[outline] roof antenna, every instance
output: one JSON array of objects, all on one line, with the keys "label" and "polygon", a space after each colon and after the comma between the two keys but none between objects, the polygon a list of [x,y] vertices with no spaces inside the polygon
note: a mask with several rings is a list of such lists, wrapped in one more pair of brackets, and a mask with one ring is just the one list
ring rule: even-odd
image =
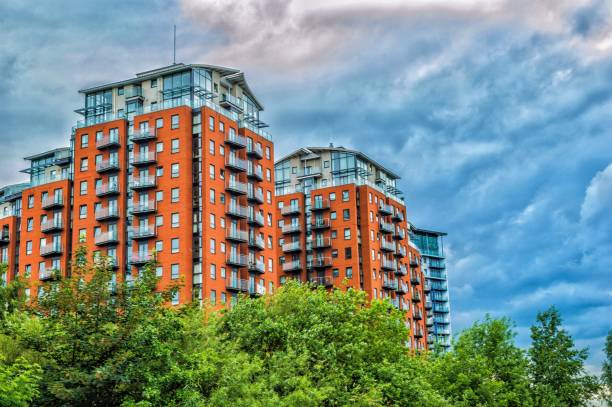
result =
[{"label": "roof antenna", "polygon": [[174,25],[173,49],[173,65],[176,64],[176,25]]}]

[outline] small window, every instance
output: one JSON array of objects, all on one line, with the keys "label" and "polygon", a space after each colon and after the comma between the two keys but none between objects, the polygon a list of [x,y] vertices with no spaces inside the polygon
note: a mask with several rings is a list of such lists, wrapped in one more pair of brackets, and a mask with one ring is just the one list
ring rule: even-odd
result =
[{"label": "small window", "polygon": [[80,229],[79,232],[78,237],[79,235],[79,243],[85,243],[87,239],[87,231],[84,227],[83,229]]},{"label": "small window", "polygon": [[345,228],[344,231],[344,240],[350,240],[351,238],[351,229],[349,228]]},{"label": "small window", "polygon": [[157,79],[151,79],[150,87],[152,88],[156,88],[157,86]]},{"label": "small window", "polygon": [[27,221],[27,231],[29,232],[33,230],[33,218],[28,218]]},{"label": "small window", "polygon": [[163,201],[163,191],[156,191],[156,201],[158,202]]},{"label": "small window", "polygon": [[333,249],[332,252],[332,258],[338,258],[338,251],[337,249]]},{"label": "small window", "polygon": [[225,132],[225,126],[224,122],[220,121],[219,122],[219,131],[223,133]]},{"label": "small window", "polygon": [[209,192],[209,201],[211,204],[215,204],[216,202],[215,195],[215,191],[214,189],[210,189]]},{"label": "small window", "polygon": [[209,166],[209,178],[212,180],[216,179],[215,178],[215,166],[211,164]]},{"label": "small window", "polygon": [[268,145],[265,149],[265,155],[268,160],[272,157],[271,156],[270,148]]},{"label": "small window", "polygon": [[124,89],[123,87],[119,87],[117,90],[117,93],[119,96],[124,95]]},{"label": "small window", "polygon": [[162,168],[161,166],[156,168],[156,176],[159,177],[163,176],[163,166]]},{"label": "small window", "polygon": [[164,148],[163,146],[163,142],[159,142],[157,143],[156,144],[156,152],[163,152]]},{"label": "small window", "polygon": [[30,208],[30,209],[34,207],[34,195],[29,195],[28,198],[28,208]]},{"label": "small window", "polygon": [[350,247],[346,247],[348,248],[345,248],[345,259],[351,259],[352,257],[352,251]]},{"label": "small window", "polygon": [[88,135],[86,134],[82,134],[81,137],[81,148],[87,148],[88,146]]},{"label": "small window", "polygon": [[179,264],[172,264],[171,267],[171,278],[174,279],[178,279],[179,277]]},{"label": "small window", "polygon": [[214,264],[210,264],[210,278],[214,280],[216,279],[216,265]]},{"label": "small window", "polygon": [[171,118],[171,128],[174,129],[178,129],[179,127],[179,115],[172,115]]},{"label": "small window", "polygon": [[350,209],[344,209],[343,212],[343,220],[349,220],[350,218]]},{"label": "small window", "polygon": [[339,269],[333,269],[332,272],[332,276],[335,278],[339,277]]},{"label": "small window", "polygon": [[329,200],[331,201],[335,201],[336,199],[336,194],[332,192],[332,193],[329,194]]},{"label": "small window", "polygon": [[177,203],[179,200],[179,188],[172,188],[171,191],[171,202],[173,203]]},{"label": "small window", "polygon": [[179,164],[177,163],[175,163],[171,165],[171,178],[178,178],[179,176]]},{"label": "small window", "polygon": [[215,129],[215,120],[213,116],[209,116],[209,130],[214,131]]},{"label": "small window", "polygon": [[173,291],[172,298],[172,305],[178,305],[180,300],[179,297],[179,292],[178,290],[174,292]]},{"label": "small window", "polygon": [[211,238],[210,241],[210,252],[211,254],[215,254],[216,252],[216,240]]},{"label": "small window", "polygon": [[80,171],[87,171],[88,169],[88,158],[86,157],[82,158],[81,157],[80,167]]},{"label": "small window", "polygon": [[87,217],[87,205],[81,205],[79,209],[79,218],[82,219],[86,219]]},{"label": "small window", "polygon": [[349,191],[345,190],[346,191],[342,191],[342,201],[346,202],[347,201],[349,200]]},{"label": "small window", "polygon": [[352,267],[347,267],[346,270],[346,278],[352,278],[353,276]]},{"label": "small window", "polygon": [[157,215],[155,218],[155,223],[156,227],[163,226],[163,215]]},{"label": "small window", "polygon": [[26,244],[26,255],[31,255],[32,253],[32,241],[27,241]]},{"label": "small window", "polygon": [[158,266],[157,268],[156,266],[156,277],[161,278],[163,277],[163,268],[162,266]]},{"label": "small window", "polygon": [[337,219],[337,215],[336,211],[332,211],[330,214],[330,219],[333,220]]},{"label": "small window", "polygon": [[327,161],[324,161],[324,168],[329,168],[329,160],[325,160]]},{"label": "small window", "polygon": [[209,226],[211,229],[215,229],[216,227],[216,218],[215,214],[211,213],[209,217]]},{"label": "small window", "polygon": [[178,238],[174,238],[172,239],[171,240],[171,253],[178,253],[179,251],[179,240]]},{"label": "small window", "polygon": [[174,228],[178,228],[179,226],[179,214],[177,213],[172,213],[171,216],[171,227]]},{"label": "small window", "polygon": [[171,153],[178,153],[179,151],[179,139],[172,139],[171,142]]},{"label": "small window", "polygon": [[297,174],[297,167],[293,166],[295,167],[292,167],[291,172],[292,170],[292,174]]},{"label": "small window", "polygon": [[163,126],[163,122],[164,124],[163,118],[157,118],[156,121],[156,128],[162,128]]},{"label": "small window", "polygon": [[210,155],[215,155],[215,142],[213,140],[209,140],[209,151]]},{"label": "small window", "polygon": [[216,292],[215,290],[211,290],[210,295],[210,301],[211,305],[216,305]]},{"label": "small window", "polygon": [[155,242],[155,249],[158,253],[159,252],[163,251],[163,241],[160,240]]},{"label": "small window", "polygon": [[87,195],[88,189],[88,185],[87,181],[81,181],[80,184],[80,196]]}]

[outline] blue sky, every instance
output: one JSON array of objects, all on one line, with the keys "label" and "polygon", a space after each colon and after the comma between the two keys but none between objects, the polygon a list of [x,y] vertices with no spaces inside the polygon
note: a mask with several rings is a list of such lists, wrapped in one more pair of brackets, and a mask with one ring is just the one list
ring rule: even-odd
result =
[{"label": "blue sky", "polygon": [[0,156],[5,170],[0,175],[1,184],[22,180],[16,170],[23,167],[22,156],[66,144],[82,100],[76,90],[89,85],[127,78],[134,73],[172,63],[172,24],[178,24],[178,61],[224,65],[242,69],[266,109],[263,115],[275,137],[277,157],[301,145],[342,145],[362,150],[400,173],[410,219],[419,226],[448,231],[447,247],[454,329],[458,330],[489,313],[509,316],[516,322],[519,344],[529,344],[529,328],[537,312],[554,303],[562,312],[567,328],[580,346],[591,347],[590,369],[599,370],[605,333],[612,327],[612,8],[610,1],[586,0],[563,1],[421,0],[408,2],[363,0],[307,1],[255,0],[109,1],[95,4],[76,0],[26,1],[0,3],[0,73]]}]

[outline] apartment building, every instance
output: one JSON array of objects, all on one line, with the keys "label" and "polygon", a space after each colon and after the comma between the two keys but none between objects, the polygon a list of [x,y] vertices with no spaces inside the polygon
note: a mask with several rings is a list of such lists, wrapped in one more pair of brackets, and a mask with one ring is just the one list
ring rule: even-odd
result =
[{"label": "apartment building", "polygon": [[447,351],[451,345],[451,329],[450,306],[443,240],[446,233],[418,228],[411,224],[410,229],[411,240],[419,249],[422,261],[422,268],[425,279],[426,293],[427,324],[429,345],[437,344]]},{"label": "apartment building", "polygon": [[359,151],[330,146],[301,148],[277,161],[275,165],[275,190],[277,201],[279,260],[279,284],[291,278],[331,287],[345,288],[350,287],[366,291],[372,299],[388,299],[397,308],[405,312],[407,325],[411,331],[410,346],[415,349],[426,349],[427,340],[424,280],[421,268],[418,249],[410,242],[405,205],[396,186],[399,176]]},{"label": "apartment building", "polygon": [[22,197],[22,191],[28,187],[30,183],[21,183],[7,186],[0,189],[0,263],[5,264],[7,268],[1,277],[4,283],[13,279],[18,272],[19,256],[20,221]]}]

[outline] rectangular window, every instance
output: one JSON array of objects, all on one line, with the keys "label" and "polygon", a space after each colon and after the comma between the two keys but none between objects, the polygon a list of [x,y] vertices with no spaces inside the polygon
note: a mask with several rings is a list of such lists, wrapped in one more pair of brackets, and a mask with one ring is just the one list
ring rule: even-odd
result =
[{"label": "rectangular window", "polygon": [[179,139],[172,139],[171,142],[171,153],[178,153],[179,151]]},{"label": "rectangular window", "polygon": [[215,290],[211,290],[210,295],[210,301],[211,305],[215,305],[216,303],[216,292]]},{"label": "rectangular window", "polygon": [[157,118],[156,121],[156,128],[162,128],[164,123],[163,118]]},{"label": "rectangular window", "polygon": [[159,202],[163,200],[163,191],[156,191],[156,201]]},{"label": "rectangular window", "polygon": [[210,155],[215,155],[215,142],[213,140],[209,140],[209,151]]},{"label": "rectangular window", "polygon": [[349,191],[345,191],[347,190],[343,191],[342,192],[342,201],[346,202],[347,201],[349,200]]},{"label": "rectangular window", "polygon": [[29,195],[28,198],[28,208],[30,208],[30,209],[34,207],[34,195]]},{"label": "rectangular window", "polygon": [[179,264],[172,264],[171,267],[171,278],[174,279],[178,279],[179,277]]},{"label": "rectangular window", "polygon": [[162,226],[163,226],[163,215],[159,215],[155,217],[155,224],[157,227]]},{"label": "rectangular window", "polygon": [[88,135],[86,134],[82,134],[81,137],[81,148],[87,148],[88,146]]},{"label": "rectangular window", "polygon": [[329,200],[331,201],[335,201],[336,199],[336,194],[333,192],[329,194]]},{"label": "rectangular window", "polygon": [[28,218],[27,221],[27,230],[28,232],[33,230],[33,218]]},{"label": "rectangular window", "polygon": [[209,130],[214,131],[215,129],[215,121],[214,117],[210,116],[209,117]]},{"label": "rectangular window", "polygon": [[159,142],[157,143],[156,144],[156,152],[163,152],[164,148],[163,147],[163,142]]},{"label": "rectangular window", "polygon": [[345,228],[344,231],[344,239],[346,240],[350,240],[351,238],[351,232],[350,228]]},{"label": "rectangular window", "polygon": [[337,215],[336,211],[332,211],[330,214],[330,219],[333,220],[337,219]]},{"label": "rectangular window", "polygon": [[26,255],[31,255],[32,253],[32,241],[27,241],[26,244]]},{"label": "rectangular window", "polygon": [[211,213],[209,217],[209,226],[211,229],[215,229],[216,227],[216,219],[215,214],[213,214]]},{"label": "rectangular window", "polygon": [[179,251],[179,240],[178,238],[174,238],[172,239],[171,240],[171,253],[178,253]]},{"label": "rectangular window", "polygon": [[163,241],[159,240],[161,241],[156,241],[155,245],[155,249],[158,253],[159,252],[163,251]]},{"label": "rectangular window", "polygon": [[210,189],[209,194],[209,201],[211,204],[215,204],[216,201],[215,196],[215,191],[214,189]]},{"label": "rectangular window", "polygon": [[79,209],[79,218],[82,219],[86,219],[87,217],[87,205],[81,205]]},{"label": "rectangular window", "polygon": [[174,228],[178,228],[179,226],[179,214],[177,213],[172,213],[171,216],[171,227]]},{"label": "rectangular window", "polygon": [[348,209],[344,209],[343,212],[343,219],[345,220],[349,220],[350,218],[350,210]]},{"label": "rectangular window", "polygon": [[179,299],[179,291],[175,291],[172,296],[172,305],[178,305],[180,300]]},{"label": "rectangular window", "polygon": [[215,254],[216,252],[216,243],[215,239],[210,238],[210,252],[211,254]]},{"label": "rectangular window", "polygon": [[211,264],[210,267],[210,278],[214,280],[216,279],[216,266],[215,264]]},{"label": "rectangular window", "polygon": [[346,270],[346,278],[352,278],[353,276],[352,267],[347,267]]},{"label": "rectangular window", "polygon": [[177,203],[179,200],[179,188],[172,188],[171,191],[171,202],[173,203]]},{"label": "rectangular window", "polygon": [[171,165],[171,178],[175,178],[179,177],[179,164],[177,163],[175,163]]},{"label": "rectangular window", "polygon": [[157,268],[156,266],[156,277],[161,278],[163,277],[163,268],[162,266],[158,266]]},{"label": "rectangular window", "polygon": [[81,181],[80,184],[80,196],[87,195],[88,189],[88,185],[87,181]]},{"label": "rectangular window", "polygon": [[351,259],[352,257],[352,251],[350,247],[346,248],[345,249],[345,259]]},{"label": "rectangular window", "polygon": [[88,158],[86,157],[82,158],[81,157],[80,167],[80,171],[84,171],[88,170]]},{"label": "rectangular window", "polygon": [[178,129],[179,127],[179,115],[172,115],[171,118],[171,129]]},{"label": "rectangular window", "polygon": [[209,166],[209,178],[212,180],[216,179],[215,178],[215,166],[211,164]]},{"label": "rectangular window", "polygon": [[157,79],[151,79],[150,87],[153,88],[157,87]]}]

